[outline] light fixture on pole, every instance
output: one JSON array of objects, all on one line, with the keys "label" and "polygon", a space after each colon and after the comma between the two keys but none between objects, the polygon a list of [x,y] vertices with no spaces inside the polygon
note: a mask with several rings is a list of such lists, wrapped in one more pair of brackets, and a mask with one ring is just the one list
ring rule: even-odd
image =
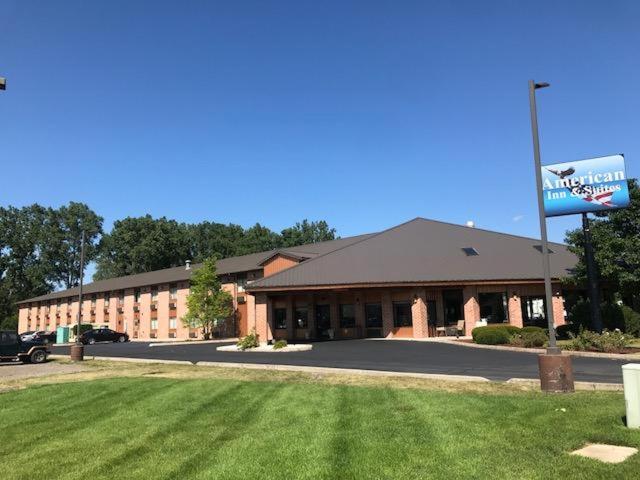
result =
[{"label": "light fixture on pole", "polygon": [[529,95],[533,146],[539,217],[541,236],[543,265],[547,321],[549,334],[549,343],[546,353],[539,356],[539,371],[542,389],[546,391],[573,391],[574,387],[571,357],[562,354],[561,350],[557,347],[553,309],[553,298],[545,212],[544,207],[543,190],[536,103],[535,90],[548,87],[550,83],[536,83],[530,79],[529,84]]}]

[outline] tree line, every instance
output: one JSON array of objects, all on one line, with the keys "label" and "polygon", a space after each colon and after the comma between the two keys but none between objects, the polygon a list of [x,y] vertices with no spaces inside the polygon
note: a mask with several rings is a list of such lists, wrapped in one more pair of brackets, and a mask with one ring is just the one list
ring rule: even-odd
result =
[{"label": "tree line", "polygon": [[57,209],[36,204],[23,207],[0,207],[0,328],[14,328],[17,323],[17,301],[49,293],[59,288],[73,288],[79,284],[81,237],[83,229],[86,235],[85,263],[95,262],[96,270],[93,281],[183,265],[186,260],[201,262],[211,257],[223,258],[279,248],[335,239],[337,231],[325,221],[302,221],[277,233],[259,223],[246,229],[239,225],[217,223],[208,221],[192,224],[165,218],[154,218],[149,215],[116,220],[110,232],[103,231],[103,218],[83,203],[72,202]]}]

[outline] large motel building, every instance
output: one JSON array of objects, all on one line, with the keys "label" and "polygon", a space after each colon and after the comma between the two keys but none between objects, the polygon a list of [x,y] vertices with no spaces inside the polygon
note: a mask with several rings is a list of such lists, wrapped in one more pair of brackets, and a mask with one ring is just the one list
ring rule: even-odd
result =
[{"label": "large motel building", "polygon": [[[369,337],[423,338],[448,333],[464,321],[463,329],[468,336],[477,323],[507,323],[518,326],[546,323],[541,246],[538,240],[418,218],[381,232],[218,260],[217,269],[225,288],[233,297],[235,313],[232,318],[220,322],[219,335],[232,337],[246,334],[255,328],[262,342],[282,338],[291,340],[338,339]],[[82,311],[83,322],[127,332],[133,340],[199,338],[200,332],[182,325],[181,318],[185,315],[191,275],[200,265],[182,266],[85,284]],[[75,324],[78,311],[77,288],[25,300],[19,304],[19,330],[53,330],[58,326]],[[554,316],[557,326],[565,321],[564,297],[560,279],[574,267],[576,259],[564,245],[552,243],[551,256]]]}]

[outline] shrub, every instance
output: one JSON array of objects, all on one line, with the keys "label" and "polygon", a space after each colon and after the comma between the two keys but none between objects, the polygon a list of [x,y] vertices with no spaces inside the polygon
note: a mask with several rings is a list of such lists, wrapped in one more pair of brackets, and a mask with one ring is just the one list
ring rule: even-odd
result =
[{"label": "shrub", "polygon": [[[625,329],[625,319],[622,308],[618,305],[613,303],[602,303],[600,306],[603,327],[608,330],[612,331],[616,329]],[[578,332],[581,325],[584,330],[592,329],[590,313],[590,302],[587,300],[579,300],[571,309],[568,316],[568,322],[578,326]]]},{"label": "shrub", "polygon": [[259,336],[254,330],[252,332],[239,340],[237,344],[238,348],[243,351],[247,349],[259,347]]},{"label": "shrub", "polygon": [[475,343],[482,343],[477,340],[477,335],[487,335],[483,332],[491,332],[498,331],[497,335],[501,337],[507,336],[507,341],[503,343],[508,343],[508,337],[515,335],[520,333],[521,328],[506,324],[504,325],[491,325],[487,326],[477,327],[472,330],[472,337]]},{"label": "shrub", "polygon": [[472,335],[475,343],[482,344],[491,345],[508,344],[512,335],[510,335],[508,329],[503,328],[483,327],[478,327],[472,331]]},{"label": "shrub", "polygon": [[546,335],[546,330],[543,328],[535,326],[526,326],[521,329],[520,333],[522,334],[527,333],[541,333]]},{"label": "shrub", "polygon": [[558,339],[565,340],[571,338],[571,333],[573,336],[577,336],[582,328],[582,326],[577,324],[567,323],[567,324],[556,327],[556,335]]},{"label": "shrub", "polygon": [[521,334],[512,336],[510,340],[511,345],[523,347],[528,348],[535,348],[542,347],[548,342],[548,338],[544,330],[538,327],[531,327],[537,330],[526,331],[522,330]]},{"label": "shrub", "polygon": [[273,345],[273,349],[276,350],[284,348],[288,345],[286,340],[282,339],[281,340],[277,340]]},{"label": "shrub", "polygon": [[621,309],[623,314],[625,327],[624,330],[628,335],[632,335],[636,337],[640,337],[640,314],[631,308],[627,306],[622,306]]},{"label": "shrub", "polygon": [[564,348],[568,350],[591,351],[597,351],[611,353],[619,353],[629,346],[631,339],[629,335],[623,334],[620,330],[610,331],[605,331],[601,334],[587,330],[583,330],[576,336],[570,332],[570,342]]}]

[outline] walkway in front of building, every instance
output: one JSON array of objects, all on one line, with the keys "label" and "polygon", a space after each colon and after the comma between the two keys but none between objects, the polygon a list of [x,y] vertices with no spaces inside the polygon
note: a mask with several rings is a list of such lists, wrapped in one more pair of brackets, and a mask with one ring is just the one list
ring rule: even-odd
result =
[{"label": "walkway in front of building", "polygon": [[[84,347],[87,356],[102,356],[173,360],[291,365],[439,374],[481,376],[493,380],[507,380],[511,378],[538,378],[537,353],[486,350],[454,345],[449,343],[406,341],[345,340],[313,343],[313,351],[286,353],[225,352],[216,351],[217,344],[198,344],[151,347],[145,342],[133,342],[122,344],[98,344]],[[629,362],[615,360],[592,358],[573,358],[574,378],[579,381],[622,383],[621,365]],[[68,354],[69,347],[53,347],[52,352],[56,354]]]}]

